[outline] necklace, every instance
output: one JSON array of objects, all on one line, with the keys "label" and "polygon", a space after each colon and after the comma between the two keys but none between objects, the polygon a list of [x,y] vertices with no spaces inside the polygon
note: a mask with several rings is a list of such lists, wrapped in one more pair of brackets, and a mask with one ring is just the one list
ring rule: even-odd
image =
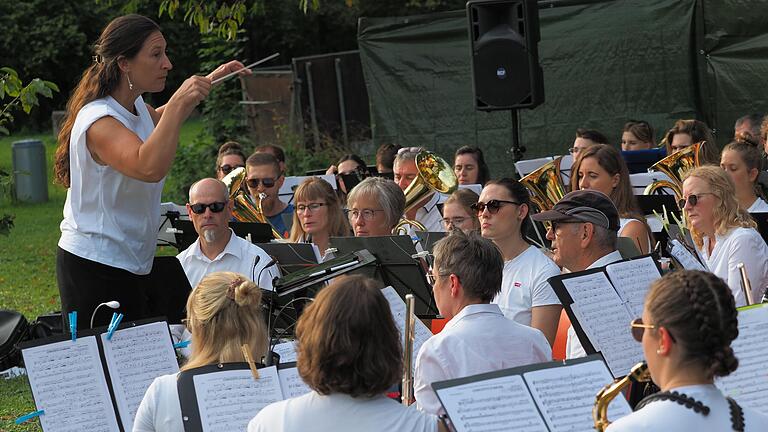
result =
[{"label": "necklace", "polygon": [[[676,391],[665,391],[650,395],[641,400],[636,406],[635,411],[639,410],[648,404],[655,401],[662,401],[667,400],[676,402],[688,409],[692,409],[696,412],[706,416],[711,412],[710,408],[699,401],[683,393],[679,393]],[[743,410],[733,398],[727,397],[729,405],[731,422],[733,430],[739,432],[744,432],[744,423]]]}]

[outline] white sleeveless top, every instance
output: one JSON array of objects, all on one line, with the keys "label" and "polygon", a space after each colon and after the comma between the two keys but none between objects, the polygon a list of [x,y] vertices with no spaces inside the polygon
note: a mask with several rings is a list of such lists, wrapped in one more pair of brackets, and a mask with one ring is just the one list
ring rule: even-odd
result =
[{"label": "white sleeveless top", "polygon": [[[635,221],[642,223],[644,223],[643,222],[637,219],[631,218],[620,218],[620,227],[618,232],[618,236],[620,237],[624,237],[622,234],[625,228],[630,222]],[[652,251],[650,239],[647,233],[646,234],[647,245],[648,251]]]},{"label": "white sleeveless top", "polygon": [[138,116],[131,113],[110,96],[88,103],[78,113],[70,136],[70,175],[71,181],[63,211],[64,218],[60,226],[62,235],[58,244],[62,249],[80,257],[141,275],[148,274],[151,270],[160,218],[160,202],[164,179],[156,183],[145,182],[128,177],[109,166],[98,164],[92,157],[86,145],[86,131],[97,120],[108,115],[115,118],[145,142],[154,129],[153,120],[141,96],[137,98],[134,105]]}]

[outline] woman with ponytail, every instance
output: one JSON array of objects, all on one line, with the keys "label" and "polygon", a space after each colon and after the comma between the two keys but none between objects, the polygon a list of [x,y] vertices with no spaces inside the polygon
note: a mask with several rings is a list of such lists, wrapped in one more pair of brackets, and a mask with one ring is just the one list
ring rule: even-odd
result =
[{"label": "woman with ponytail", "polygon": [[[115,19],[107,25],[95,45],[94,63],[84,72],[67,105],[67,112],[59,137],[55,160],[55,180],[68,188],[57,254],[57,276],[64,318],[73,310],[89,315],[99,303],[117,299],[128,319],[142,318],[146,309],[144,287],[152,266],[160,213],[160,199],[164,181],[174,159],[182,123],[209,93],[213,80],[244,67],[237,60],[226,63],[207,76],[192,76],[186,80],[165,105],[156,109],[144,103],[142,93],[162,91],[172,65],[166,54],[166,42],[157,24],[148,18],[138,15],[127,15]],[[108,314],[95,317],[98,323],[106,323]]]},{"label": "woman with ponytail", "polygon": [[[190,294],[186,305],[187,315],[187,326],[192,335],[191,340],[191,355],[189,361],[181,369],[182,371],[213,364],[240,362],[246,361],[241,350],[243,344],[247,344],[251,350],[250,357],[258,362],[265,354],[268,348],[267,331],[261,311],[261,290],[256,284],[240,274],[229,272],[216,272],[206,276]],[[177,374],[157,377],[148,389],[138,409],[134,422],[134,432],[150,432],[154,431],[175,432],[184,432],[177,383]]]},{"label": "woman with ponytail", "polygon": [[645,299],[643,315],[631,323],[632,335],[641,343],[652,380],[662,390],[639,402],[634,413],[619,419],[609,426],[607,432],[646,431],[706,432],[713,431],[768,431],[768,417],[725,397],[714,384],[714,378],[726,376],[736,370],[739,363],[730,345],[738,335],[737,312],[730,290],[723,280],[708,272],[696,271],[677,271],[669,274],[654,282]]}]

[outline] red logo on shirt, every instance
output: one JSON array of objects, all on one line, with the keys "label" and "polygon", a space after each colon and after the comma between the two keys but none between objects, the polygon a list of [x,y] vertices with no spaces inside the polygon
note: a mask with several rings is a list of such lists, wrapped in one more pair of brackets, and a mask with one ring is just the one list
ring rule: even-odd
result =
[{"label": "red logo on shirt", "polygon": [[515,282],[514,285],[516,287],[521,287],[522,284],[519,282]]}]

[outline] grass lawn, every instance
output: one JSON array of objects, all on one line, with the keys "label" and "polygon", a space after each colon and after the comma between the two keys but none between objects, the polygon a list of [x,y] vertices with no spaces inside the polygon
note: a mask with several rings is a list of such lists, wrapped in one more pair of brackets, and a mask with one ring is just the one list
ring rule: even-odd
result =
[{"label": "grass lawn", "polygon": [[[12,143],[18,140],[31,138],[43,141],[46,147],[48,174],[47,172],[49,201],[41,204],[19,204],[0,197],[0,215],[7,213],[15,215],[14,226],[9,236],[0,236],[0,309],[16,310],[24,314],[30,322],[43,313],[60,310],[60,302],[55,276],[55,259],[56,247],[60,234],[59,228],[66,192],[64,188],[53,184],[52,162],[55,151],[55,140],[51,134],[0,138],[0,169],[12,172]],[[20,426],[14,425],[14,418],[35,410],[26,377],[10,380],[0,380],[0,431],[39,431],[38,421],[31,421]],[[201,132],[203,126],[201,121],[189,121],[184,125],[181,138],[182,142],[191,141]],[[162,251],[167,254],[174,251]]]}]

